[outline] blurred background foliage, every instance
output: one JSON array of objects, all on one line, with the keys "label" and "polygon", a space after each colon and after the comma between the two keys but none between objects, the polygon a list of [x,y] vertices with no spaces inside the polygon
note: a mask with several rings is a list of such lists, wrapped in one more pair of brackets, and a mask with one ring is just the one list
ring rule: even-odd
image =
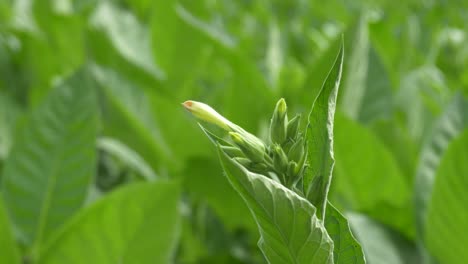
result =
[{"label": "blurred background foliage", "polygon": [[[173,258],[176,263],[265,263],[256,245],[258,235],[256,227],[246,207],[222,175],[216,152],[192,119],[179,104],[189,98],[210,104],[229,119],[256,134],[265,137],[271,112],[277,99],[284,96],[291,111],[307,113],[335,58],[342,34],[345,40],[345,61],[335,126],[335,148],[336,164],[330,200],[348,216],[357,239],[361,242],[369,263],[457,263],[468,258],[462,247],[467,238],[456,234],[468,234],[466,205],[468,169],[460,165],[467,159],[468,139],[462,133],[468,123],[468,3],[461,0],[355,1],[321,1],[305,0],[283,1],[246,0],[162,1],[138,0],[1,0],[0,5],[0,164],[5,192],[8,188],[7,173],[15,173],[15,149],[34,141],[34,118],[38,109],[44,108],[55,87],[71,82],[73,96],[79,97],[87,90],[96,95],[97,101],[87,100],[63,118],[64,123],[79,113],[97,121],[94,128],[87,128],[91,134],[76,139],[82,128],[60,145],[76,142],[95,142],[96,173],[90,173],[94,183],[82,185],[88,206],[109,192],[134,182],[171,181],[183,185],[180,200],[181,218],[173,232],[179,234]],[[13,232],[24,260],[35,252],[14,227]],[[5,212],[15,211],[16,203],[5,195]],[[154,209],[156,217],[168,214],[164,207]],[[81,104],[69,98],[69,106]],[[10,216],[14,226],[20,225]]]}]

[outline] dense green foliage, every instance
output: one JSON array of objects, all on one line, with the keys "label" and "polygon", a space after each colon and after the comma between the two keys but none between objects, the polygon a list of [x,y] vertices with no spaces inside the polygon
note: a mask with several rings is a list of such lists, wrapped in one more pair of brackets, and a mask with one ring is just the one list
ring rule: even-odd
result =
[{"label": "dense green foliage", "polygon": [[[462,1],[325,1],[303,0],[286,1],[92,0],[2,0],[0,4],[0,263],[266,263],[309,263],[360,263],[358,240],[368,263],[465,263],[467,258],[468,210],[467,126],[468,119],[468,5]],[[309,174],[305,174],[304,189],[299,191],[247,170],[213,145],[180,103],[188,99],[202,101],[212,106],[230,120],[266,142],[269,137],[271,114],[278,98],[286,98],[289,116],[302,115],[301,129],[307,129]],[[330,106],[336,76],[323,86],[342,44],[342,35],[344,39],[344,59],[334,121]],[[287,233],[290,243],[277,243]],[[320,93],[322,86],[332,90],[327,93]]]}]

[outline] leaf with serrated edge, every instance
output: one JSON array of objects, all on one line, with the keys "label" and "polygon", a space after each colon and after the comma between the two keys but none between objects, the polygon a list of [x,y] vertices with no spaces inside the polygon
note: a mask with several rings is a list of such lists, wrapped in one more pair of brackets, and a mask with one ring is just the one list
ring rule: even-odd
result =
[{"label": "leaf with serrated edge", "polygon": [[96,157],[95,145],[97,130],[97,104],[93,84],[86,70],[81,70],[54,89],[45,102],[34,111],[24,126],[18,131],[16,140],[4,170],[3,185],[3,194],[7,210],[16,226],[22,242],[28,246],[34,245],[33,258],[39,245],[65,221],[80,208],[85,198],[91,178],[95,171]]},{"label": "leaf with serrated edge", "polygon": [[226,155],[218,145],[219,154],[226,176],[234,188],[245,201],[257,223],[261,236],[259,246],[270,264],[283,263],[333,263],[333,242],[327,233],[321,220],[315,216],[316,208],[309,202],[284,186],[264,176],[250,172]]},{"label": "leaf with serrated edge", "polygon": [[334,264],[359,264],[366,263],[361,245],[357,241],[353,235],[350,228],[348,221],[331,203],[328,203],[327,208],[325,222],[325,226],[330,236],[333,240],[334,244]]},{"label": "leaf with serrated edge", "polygon": [[[309,166],[304,176],[303,183],[306,196],[317,208],[317,214],[320,219],[325,213],[328,192],[331,180],[334,163],[333,152],[333,126],[336,101],[341,77],[344,54],[343,42],[342,41],[340,50],[335,62],[324,83],[319,94],[313,104],[309,117],[307,129],[308,149],[308,160]],[[318,185],[311,183],[314,179]]]},{"label": "leaf with serrated edge", "polygon": [[39,263],[55,264],[64,263],[74,264],[89,263],[111,264],[118,263],[137,263],[141,264],[160,263],[169,263],[173,255],[179,231],[178,226],[179,222],[178,203],[180,188],[177,183],[160,181],[153,183],[140,183],[127,186],[114,192],[77,214],[44,248]]}]

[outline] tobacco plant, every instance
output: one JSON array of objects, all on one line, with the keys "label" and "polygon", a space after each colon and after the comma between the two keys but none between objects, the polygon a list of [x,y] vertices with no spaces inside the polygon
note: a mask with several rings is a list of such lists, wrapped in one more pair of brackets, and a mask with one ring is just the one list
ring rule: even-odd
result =
[{"label": "tobacco plant", "polygon": [[261,236],[258,245],[269,263],[365,263],[361,247],[352,235],[346,219],[327,199],[334,164],[333,151],[333,124],[336,100],[342,71],[343,57],[342,46],[336,60],[312,106],[306,128],[301,128],[301,115],[297,114],[289,120],[285,99],[281,99],[277,102],[270,123],[268,140],[262,140],[225,118],[208,105],[194,101],[187,101],[182,105],[200,120],[220,128],[225,131],[224,135],[218,135],[200,123],[201,128],[217,148],[226,177],[248,206],[257,224]]}]

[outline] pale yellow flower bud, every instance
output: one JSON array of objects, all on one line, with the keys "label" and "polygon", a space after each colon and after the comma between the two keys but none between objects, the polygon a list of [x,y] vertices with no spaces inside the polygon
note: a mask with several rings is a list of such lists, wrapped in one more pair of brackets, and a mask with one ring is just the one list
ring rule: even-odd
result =
[{"label": "pale yellow flower bud", "polygon": [[200,102],[190,100],[183,103],[182,105],[197,118],[201,120],[215,125],[227,131],[233,131],[237,126],[221,115],[208,105]]}]

